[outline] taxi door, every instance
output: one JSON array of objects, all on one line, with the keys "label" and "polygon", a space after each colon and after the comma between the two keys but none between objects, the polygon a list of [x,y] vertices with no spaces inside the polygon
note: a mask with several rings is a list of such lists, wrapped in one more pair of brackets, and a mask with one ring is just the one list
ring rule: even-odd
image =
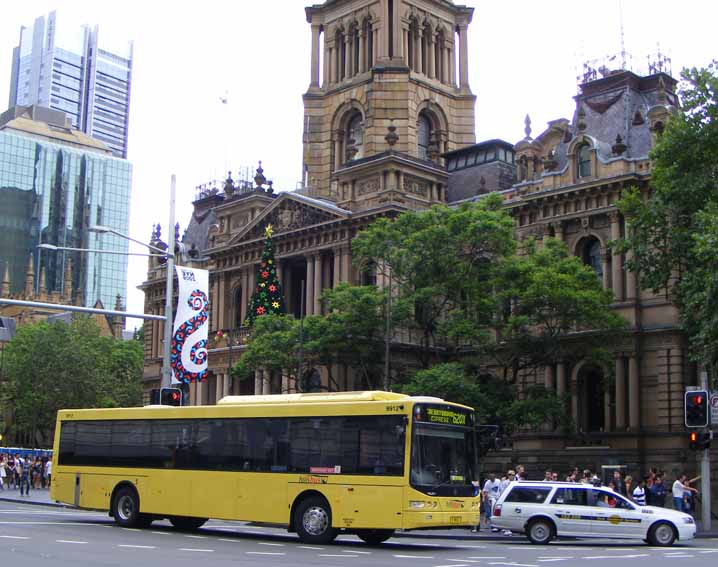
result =
[{"label": "taxi door", "polygon": [[555,518],[558,535],[583,535],[590,534],[592,530],[592,509],[588,505],[587,497],[589,490],[579,485],[572,487],[559,487],[550,501],[551,515]]},{"label": "taxi door", "polygon": [[644,538],[646,531],[642,523],[642,514],[640,509],[626,499],[614,493],[597,489],[592,489],[589,498],[590,507],[595,517],[593,528],[594,533],[603,537],[638,538]]}]

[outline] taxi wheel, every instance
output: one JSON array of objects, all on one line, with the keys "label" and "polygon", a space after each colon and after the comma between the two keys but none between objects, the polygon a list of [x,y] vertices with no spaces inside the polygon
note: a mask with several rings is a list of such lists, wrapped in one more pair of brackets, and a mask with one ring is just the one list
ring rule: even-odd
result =
[{"label": "taxi wheel", "polygon": [[527,530],[527,536],[531,543],[538,545],[544,545],[549,543],[554,536],[555,528],[551,521],[542,518],[531,521]]},{"label": "taxi wheel", "polygon": [[664,547],[672,545],[676,539],[676,532],[674,527],[670,524],[666,522],[658,522],[649,529],[648,540],[651,545]]}]

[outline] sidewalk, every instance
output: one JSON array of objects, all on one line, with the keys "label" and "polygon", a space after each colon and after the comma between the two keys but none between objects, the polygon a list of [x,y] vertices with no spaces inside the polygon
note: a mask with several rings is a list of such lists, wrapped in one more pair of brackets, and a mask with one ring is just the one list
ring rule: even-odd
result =
[{"label": "sidewalk", "polygon": [[[474,533],[466,529],[456,529],[452,530],[417,530],[406,532],[397,532],[394,537],[403,537],[433,539],[480,540],[510,541],[514,538],[524,536],[505,536],[498,532],[481,531]],[[62,508],[72,508],[72,506],[52,501],[49,495],[49,491],[45,489],[31,490],[29,497],[20,495],[19,490],[6,489],[0,492],[0,501]],[[710,531],[703,531],[700,520],[697,520],[697,538],[718,538],[718,520],[714,521]],[[256,524],[247,523],[255,527]]]}]

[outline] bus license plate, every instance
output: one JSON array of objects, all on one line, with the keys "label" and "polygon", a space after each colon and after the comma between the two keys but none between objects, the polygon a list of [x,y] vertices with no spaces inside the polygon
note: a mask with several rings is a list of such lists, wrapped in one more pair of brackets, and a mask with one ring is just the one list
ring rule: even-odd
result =
[{"label": "bus license plate", "polygon": [[449,520],[450,522],[450,524],[461,524],[462,520],[462,517],[460,516],[450,516]]}]

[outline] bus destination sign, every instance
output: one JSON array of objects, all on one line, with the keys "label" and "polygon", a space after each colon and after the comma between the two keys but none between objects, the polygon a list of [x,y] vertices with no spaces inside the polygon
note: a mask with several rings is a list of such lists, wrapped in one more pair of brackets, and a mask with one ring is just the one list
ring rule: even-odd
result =
[{"label": "bus destination sign", "polygon": [[460,426],[467,426],[467,422],[468,414],[450,409],[435,407],[425,407],[426,417],[426,421],[430,423],[436,423]]}]

